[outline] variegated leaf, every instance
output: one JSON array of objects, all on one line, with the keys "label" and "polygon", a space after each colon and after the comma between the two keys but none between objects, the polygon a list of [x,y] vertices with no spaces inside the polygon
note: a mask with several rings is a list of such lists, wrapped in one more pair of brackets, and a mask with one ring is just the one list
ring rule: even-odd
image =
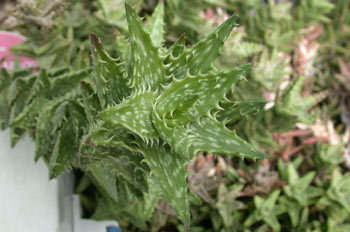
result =
[{"label": "variegated leaf", "polygon": [[175,78],[180,79],[184,78],[188,72],[193,75],[200,73],[205,73],[212,68],[212,64],[216,57],[218,56],[223,45],[236,23],[237,16],[233,15],[228,19],[221,25],[211,34],[199,42],[190,49],[184,52],[182,55],[175,59],[173,61],[166,71],[167,75],[174,75]]},{"label": "variegated leaf", "polygon": [[146,29],[150,36],[152,42],[155,47],[161,47],[164,41],[164,35],[165,31],[164,29],[165,25],[164,20],[164,4],[163,2],[159,2],[147,24],[147,29]]},{"label": "variegated leaf", "polygon": [[156,145],[150,146],[141,145],[140,150],[144,154],[145,160],[150,167],[152,172],[160,183],[164,193],[175,211],[177,215],[182,222],[187,225],[190,223],[190,218],[189,203],[187,197],[187,185],[186,178],[187,174],[185,169],[185,165],[188,161],[178,154],[173,152],[165,146],[160,145]]},{"label": "variegated leaf", "polygon": [[77,158],[79,149],[78,150],[79,145],[74,142],[74,133],[72,133],[73,127],[72,123],[66,123],[59,132],[56,140],[52,154],[50,158],[49,165],[49,175],[50,179],[56,178],[60,174],[64,171],[71,167],[72,160]]},{"label": "variegated leaf", "polygon": [[96,92],[95,91],[90,83],[83,81],[81,81],[80,84],[80,89],[82,93],[84,106],[85,112],[89,123],[93,123],[99,111],[101,111],[101,102],[100,102]]},{"label": "variegated leaf", "polygon": [[12,78],[6,69],[2,68],[0,68],[0,94],[4,89],[8,88],[8,87],[11,83]]},{"label": "variegated leaf", "polygon": [[153,90],[159,90],[160,84],[164,83],[165,79],[165,73],[162,59],[159,57],[158,49],[153,46],[151,39],[149,35],[144,29],[141,20],[134,9],[127,4],[126,5],[126,12],[129,30],[129,33],[131,45],[132,58],[131,81],[131,86],[139,90],[142,89],[150,88]]},{"label": "variegated leaf", "polygon": [[206,117],[202,117],[197,123],[193,123],[189,125],[189,137],[191,148],[193,155],[200,151],[204,151],[216,153],[222,153],[228,155],[233,155],[238,156],[243,158],[260,159],[265,158],[265,155],[256,149],[251,145],[247,142],[238,136],[235,131],[232,131],[226,128],[224,124],[219,122],[212,118]]},{"label": "variegated leaf", "polygon": [[266,103],[267,102],[261,101],[236,101],[232,102],[228,102],[222,103],[220,105],[224,110],[217,112],[216,117],[219,121],[224,121],[226,125],[234,122],[239,119],[253,113],[261,111],[264,107]]},{"label": "variegated leaf", "polygon": [[264,154],[260,152],[251,145],[237,135],[234,131],[227,129],[224,124],[219,122],[212,118],[207,117],[203,117],[194,122],[192,122],[185,126],[180,126],[170,127],[162,120],[158,116],[153,115],[154,124],[162,138],[170,144],[178,153],[190,158],[193,158],[199,151],[203,151],[217,153],[222,153],[228,155],[233,155],[245,158],[250,158],[254,159],[265,158]]},{"label": "variegated leaf", "polygon": [[184,53],[185,49],[185,44],[186,38],[184,34],[182,34],[178,40],[168,49],[166,54],[166,58],[164,61],[165,64],[170,64],[172,61],[173,60]]},{"label": "variegated leaf", "polygon": [[7,97],[8,93],[7,89],[0,92],[0,129],[2,130],[6,129],[9,125],[10,119],[11,107],[8,101]]},{"label": "variegated leaf", "polygon": [[48,102],[43,108],[38,117],[36,126],[35,141],[36,146],[35,155],[36,162],[40,157],[44,157],[47,162],[49,157],[50,157],[55,141],[57,134],[53,133],[55,127],[61,123],[61,120],[64,120],[64,117],[60,117],[59,121],[54,120],[56,113],[57,108],[63,103],[68,100],[76,98],[76,92],[68,93],[64,96]]},{"label": "variegated leaf", "polygon": [[157,95],[149,90],[144,92],[136,93],[131,96],[118,105],[108,108],[100,113],[99,117],[104,121],[110,123],[114,125],[121,125],[138,135],[142,138],[147,140],[156,138],[158,134],[154,128],[151,119],[151,115],[153,108],[153,104]]},{"label": "variegated leaf", "polygon": [[9,124],[10,120],[11,107],[8,98],[8,88],[11,84],[11,80],[12,78],[6,69],[0,68],[0,129],[3,130],[7,128]]},{"label": "variegated leaf", "polygon": [[141,213],[142,211],[143,220],[145,220],[145,221],[150,219],[163,191],[160,185],[157,181],[153,176],[149,176],[147,180],[148,188],[148,192],[144,192],[144,199],[143,203],[141,200],[142,207],[140,211]]},{"label": "variegated leaf", "polygon": [[108,167],[115,176],[119,176],[135,187],[141,191],[147,191],[146,174],[150,173],[149,172],[149,168],[146,164],[142,162],[143,158],[139,153],[134,153],[121,147],[94,146],[87,144],[90,148],[86,146],[81,149],[82,154],[87,158],[94,161],[100,163],[107,168]]},{"label": "variegated leaf", "polygon": [[97,146],[105,146],[122,147],[127,149],[131,151],[135,151],[134,150],[131,146],[133,146],[128,142],[132,141],[132,138],[129,131],[125,128],[121,126],[112,126],[109,124],[102,121],[100,121],[95,125],[91,128],[87,138],[88,140],[86,142],[92,145]]},{"label": "variegated leaf", "polygon": [[81,80],[87,78],[92,71],[92,68],[85,68],[87,69],[77,70],[79,71],[70,72],[54,78],[52,82],[52,86],[50,92],[50,96],[53,97],[57,97],[65,95],[67,93],[77,89]]},{"label": "variegated leaf", "polygon": [[105,50],[99,38],[94,34],[90,35],[92,46],[92,51],[94,60],[95,70],[95,80],[97,89],[97,93],[100,99],[100,102],[105,106],[108,104],[115,104],[121,102],[123,98],[129,95],[129,89],[127,85],[127,81],[123,75],[122,65],[117,63],[117,60],[113,59],[109,55]]},{"label": "variegated leaf", "polygon": [[160,118],[158,114],[154,111],[152,117],[153,124],[160,136],[162,138],[178,153],[184,156],[184,157],[188,157],[192,158],[189,151],[190,146],[188,138],[188,130],[182,125],[173,127],[169,127],[162,118]]},{"label": "variegated leaf", "polygon": [[41,71],[35,79],[35,82],[34,82],[30,92],[30,94],[26,100],[26,104],[30,104],[34,98],[39,97],[44,97],[48,98],[52,97],[50,92],[51,86],[50,80],[48,74],[45,70],[41,70]]},{"label": "variegated leaf", "polygon": [[220,108],[218,104],[219,102],[232,87],[236,83],[244,78],[247,71],[250,70],[251,65],[244,65],[227,72],[217,73],[212,73],[204,75],[189,76],[179,81],[175,79],[164,91],[157,99],[155,109],[160,116],[170,126],[183,125],[194,119],[207,114],[214,108]]},{"label": "variegated leaf", "polygon": [[126,64],[126,67],[130,67],[129,66],[131,59],[131,46],[129,41],[124,35],[120,34],[118,34],[116,41],[116,46],[117,52],[122,62]]},{"label": "variegated leaf", "polygon": [[86,169],[91,176],[94,183],[101,188],[101,190],[105,192],[108,196],[116,202],[118,202],[118,195],[116,181],[116,176],[109,167],[100,162],[91,162],[87,165]]},{"label": "variegated leaf", "polygon": [[36,98],[32,103],[25,107],[23,111],[14,119],[12,121],[10,125],[11,127],[15,128],[19,128],[26,129],[35,128],[36,122],[36,118],[39,114],[41,112],[42,106],[46,104],[47,100],[43,98]]},{"label": "variegated leaf", "polygon": [[99,198],[97,208],[92,217],[96,220],[102,220],[106,218],[118,218],[118,221],[121,222],[125,220],[128,221],[132,221],[134,225],[143,230],[147,228],[144,220],[143,219],[143,210],[139,206],[143,205],[143,200],[138,198],[137,193],[129,184],[121,179],[117,178],[117,183],[118,201],[117,203],[107,198]]}]

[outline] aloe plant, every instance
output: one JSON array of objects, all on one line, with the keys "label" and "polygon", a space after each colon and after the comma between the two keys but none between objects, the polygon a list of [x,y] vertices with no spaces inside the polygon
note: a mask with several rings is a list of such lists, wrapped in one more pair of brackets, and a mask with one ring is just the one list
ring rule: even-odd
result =
[{"label": "aloe plant", "polygon": [[250,64],[235,67],[225,71],[216,70],[213,63],[235,24],[236,16],[232,16],[228,19],[211,34],[190,48],[185,48],[183,38],[168,49],[163,47],[164,25],[164,8],[161,2],[147,24],[147,31],[133,8],[126,4],[126,16],[130,43],[124,51],[118,51],[121,58],[115,59],[109,55],[96,35],[91,33],[92,52],[94,72],[89,68],[73,72],[66,69],[61,72],[42,72],[28,76],[15,76],[10,78],[6,71],[1,77],[2,89],[0,97],[6,99],[1,116],[2,127],[11,126],[13,146],[26,130],[35,139],[36,145],[35,159],[44,158],[50,170],[50,178],[54,178],[64,171],[73,168],[81,168],[102,193],[94,217],[98,219],[108,217],[133,220],[141,228],[145,228],[145,222],[149,220],[159,199],[166,199],[175,211],[178,218],[186,225],[190,225],[189,192],[186,180],[187,173],[185,166],[200,151],[252,159],[265,158],[264,154],[239,137],[235,132],[227,128],[226,124],[232,122],[230,114],[236,119],[256,110],[249,110],[249,104],[240,104],[227,99],[226,94],[234,90],[236,83],[243,80],[250,69]]}]

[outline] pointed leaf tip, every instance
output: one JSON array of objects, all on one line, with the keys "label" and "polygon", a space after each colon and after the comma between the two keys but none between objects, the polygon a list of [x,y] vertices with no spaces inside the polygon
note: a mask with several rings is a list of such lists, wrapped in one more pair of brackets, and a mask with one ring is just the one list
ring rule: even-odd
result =
[{"label": "pointed leaf tip", "polygon": [[99,55],[101,59],[105,60],[108,59],[108,60],[111,59],[111,58],[105,50],[103,45],[100,39],[95,33],[91,33],[90,36],[90,38],[92,46],[92,52],[95,57],[98,55]]},{"label": "pointed leaf tip", "polygon": [[137,89],[151,88],[152,90],[156,90],[160,88],[160,84],[164,83],[165,77],[165,73],[163,63],[163,61],[159,55],[158,49],[153,46],[150,35],[144,29],[142,21],[134,9],[127,4],[126,5],[126,13],[129,31],[129,35],[131,47],[132,55],[132,62],[131,67],[132,65],[131,73],[132,71],[131,87],[135,87]]}]

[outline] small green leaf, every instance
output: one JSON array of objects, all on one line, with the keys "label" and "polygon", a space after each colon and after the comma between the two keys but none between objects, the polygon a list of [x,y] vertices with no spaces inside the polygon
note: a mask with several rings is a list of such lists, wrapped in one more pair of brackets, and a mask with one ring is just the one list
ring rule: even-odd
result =
[{"label": "small green leaf", "polygon": [[10,85],[11,83],[12,78],[6,69],[2,68],[0,68],[0,93]]},{"label": "small green leaf", "polygon": [[254,222],[262,220],[264,221],[276,231],[280,231],[281,227],[276,217],[276,209],[275,205],[281,191],[277,189],[272,192],[267,198],[268,199],[264,199],[258,196],[254,196],[254,201],[256,209],[249,216],[245,221],[244,224],[245,226],[249,226],[253,224]]},{"label": "small green leaf", "polygon": [[301,208],[299,204],[294,200],[286,197],[286,196],[282,196],[278,199],[280,204],[284,206],[291,220],[293,228],[294,227],[296,227],[298,225],[299,221]]},{"label": "small green leaf", "polygon": [[300,76],[292,83],[290,87],[283,92],[281,101],[276,101],[276,108],[277,112],[283,114],[287,114],[287,116],[294,116],[298,118],[302,122],[307,123],[311,123],[314,119],[314,115],[306,113],[308,110],[324,99],[327,95],[323,92],[309,96],[305,97],[301,97],[301,92],[304,82],[305,78],[304,76]]},{"label": "small green leaf", "polygon": [[218,189],[217,200],[216,206],[218,210],[221,217],[222,217],[225,227],[228,228],[232,226],[233,222],[233,213],[240,209],[244,208],[244,204],[241,202],[236,200],[238,193],[243,189],[243,185],[236,185],[232,186],[232,189],[227,189],[225,185],[221,183]]},{"label": "small green leaf", "polygon": [[342,176],[341,172],[337,169],[334,169],[332,177],[331,186],[327,191],[327,196],[334,201],[338,202],[349,214],[350,211],[350,201],[349,197],[350,191],[350,175],[346,175]]}]

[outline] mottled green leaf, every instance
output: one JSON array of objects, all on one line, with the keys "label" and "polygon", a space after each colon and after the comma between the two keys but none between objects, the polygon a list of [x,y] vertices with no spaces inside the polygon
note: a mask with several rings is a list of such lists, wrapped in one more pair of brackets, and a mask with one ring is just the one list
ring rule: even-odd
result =
[{"label": "mottled green leaf", "polygon": [[151,146],[142,146],[141,150],[145,157],[145,161],[150,167],[152,172],[160,183],[165,194],[180,220],[187,225],[190,223],[190,218],[189,205],[187,197],[187,185],[186,178],[187,174],[185,169],[185,165],[187,162],[183,157],[176,153],[172,152],[164,146],[160,145],[155,145]]},{"label": "mottled green leaf", "polygon": [[189,125],[189,134],[190,148],[193,153],[193,155],[200,151],[204,151],[216,153],[222,153],[228,155],[233,155],[245,158],[260,159],[265,158],[265,155],[256,149],[251,145],[247,142],[238,136],[235,132],[228,129],[221,123],[211,118],[203,117],[195,123]]},{"label": "mottled green leaf", "polygon": [[233,155],[245,158],[250,158],[254,159],[261,158],[265,158],[264,154],[260,152],[251,145],[241,138],[233,131],[226,128],[225,125],[209,117],[203,117],[194,122],[191,123],[185,126],[168,127],[158,116],[153,115],[154,124],[162,138],[170,144],[179,154],[183,154],[187,157],[194,157],[199,151],[203,151],[217,153],[222,153],[228,155]]},{"label": "mottled green leaf", "polygon": [[108,196],[116,202],[118,202],[118,197],[116,181],[116,176],[112,171],[109,166],[105,166],[103,163],[99,162],[90,162],[87,166],[87,170],[90,174],[95,184],[101,188],[101,190],[106,192]]},{"label": "mottled green leaf", "polygon": [[52,97],[50,92],[51,86],[50,80],[46,71],[45,70],[41,70],[37,77],[36,75],[35,81],[32,86],[30,94],[26,100],[26,104],[30,104],[33,99],[37,97],[43,97],[47,98]]},{"label": "mottled green leaf", "polygon": [[256,112],[260,112],[264,107],[266,103],[267,102],[261,101],[236,101],[232,102],[226,102],[219,105],[225,110],[220,111],[216,114],[216,118],[220,121],[224,121],[227,124],[232,123],[239,119],[248,115]]},{"label": "mottled green leaf", "polygon": [[56,113],[57,108],[63,103],[68,100],[76,98],[76,93],[72,92],[73,93],[68,93],[64,96],[48,102],[42,109],[38,117],[36,126],[35,139],[36,148],[35,153],[35,160],[39,160],[38,159],[43,156],[47,158],[50,156],[54,145],[57,134],[54,134],[55,125],[60,125],[64,119],[64,117],[60,117],[59,121],[54,120]]},{"label": "mottled green leaf", "polygon": [[153,44],[156,47],[161,47],[164,41],[164,35],[165,31],[164,29],[165,25],[164,20],[164,4],[163,2],[159,2],[147,24],[147,31],[149,34]]},{"label": "mottled green leaf", "polygon": [[295,116],[302,122],[306,123],[310,123],[314,120],[314,115],[306,113],[308,110],[324,99],[327,95],[323,92],[305,97],[301,97],[301,92],[304,82],[305,78],[304,76],[300,76],[292,83],[290,87],[283,92],[281,102],[277,101],[276,104],[276,108],[277,112],[284,113],[291,116]]},{"label": "mottled green leaf", "polygon": [[154,128],[151,119],[152,112],[153,108],[153,104],[156,96],[154,92],[148,91],[136,93],[131,96],[116,106],[110,107],[100,113],[99,117],[104,121],[116,125],[121,125],[135,133],[144,139],[152,139],[157,137],[157,132]]},{"label": "mottled green leaf", "polygon": [[80,88],[82,93],[84,106],[85,112],[89,123],[93,123],[98,113],[101,109],[101,104],[97,95],[91,84],[87,82],[83,81],[81,81],[80,84]]},{"label": "mottled green leaf", "polygon": [[23,111],[14,119],[12,121],[10,125],[11,127],[18,128],[26,129],[35,128],[36,122],[36,118],[42,110],[42,106],[47,102],[47,100],[43,98],[37,98],[39,99],[35,99],[32,103],[25,107]]},{"label": "mottled green leaf", "polygon": [[245,221],[244,224],[246,226],[251,226],[254,222],[262,220],[264,221],[276,231],[280,231],[281,227],[277,219],[276,214],[275,205],[280,193],[280,190],[275,190],[266,198],[268,199],[263,199],[259,196],[254,196],[254,201],[256,209],[251,213]]},{"label": "mottled green leaf", "polygon": [[91,72],[92,72],[92,68],[85,68],[87,69],[83,69],[76,71],[70,72],[54,78],[52,82],[52,86],[50,92],[50,96],[52,97],[56,97],[65,95],[67,93],[77,89],[79,86],[80,81],[88,77]]},{"label": "mottled green leaf", "polygon": [[171,65],[167,69],[167,75],[173,75],[177,79],[181,79],[185,77],[187,72],[193,75],[200,73],[205,73],[212,68],[212,64],[215,59],[219,54],[220,50],[233,28],[237,24],[235,23],[237,16],[233,15],[217,28],[216,31],[211,34],[199,42],[190,49],[186,51],[179,57],[172,61]]},{"label": "mottled green leaf", "polygon": [[228,228],[232,226],[234,218],[233,217],[233,213],[238,210],[244,208],[244,206],[243,202],[237,201],[236,199],[239,192],[243,189],[243,185],[233,185],[231,189],[227,189],[225,185],[221,183],[218,189],[217,200],[216,206],[219,212],[219,213],[223,220],[225,227]]},{"label": "mottled green leaf", "polygon": [[327,191],[327,196],[331,199],[337,202],[349,213],[350,211],[350,201],[349,197],[350,191],[350,176],[346,175],[342,176],[342,175],[338,169],[334,169],[332,177],[331,186]]},{"label": "mottled green leaf", "polygon": [[217,73],[212,73],[204,75],[189,76],[183,79],[178,81],[175,79],[164,91],[157,99],[156,106],[156,111],[166,122],[168,126],[183,125],[194,119],[207,114],[216,107],[219,108],[218,102],[224,98],[226,93],[231,89],[234,84],[243,79],[246,73],[250,69],[251,65],[244,65],[227,72]]},{"label": "mottled green leaf", "polygon": [[116,46],[117,52],[121,60],[122,61],[127,64],[127,68],[130,63],[131,59],[131,46],[129,40],[124,36],[120,34],[120,35],[117,36],[116,42]]},{"label": "mottled green leaf", "polygon": [[105,50],[99,38],[94,34],[90,35],[92,46],[92,50],[95,69],[95,79],[97,91],[101,103],[105,106],[108,104],[113,104],[121,102],[123,98],[129,95],[129,89],[127,85],[127,81],[123,75],[122,65],[117,63],[117,60],[110,57],[108,53]]},{"label": "mottled green leaf", "polygon": [[71,168],[71,164],[73,159],[77,158],[78,152],[78,145],[74,141],[74,133],[72,133],[73,127],[72,123],[66,123],[58,133],[52,154],[49,163],[49,175],[50,179],[56,178],[60,174],[64,171]]},{"label": "mottled green leaf", "polygon": [[[184,34],[182,34],[178,39],[166,52],[166,57],[164,61],[165,64],[169,64],[173,61],[172,60],[183,54],[185,50],[185,46],[186,38]],[[169,77],[171,77],[170,75]]]},{"label": "mottled green leaf", "polygon": [[0,129],[2,130],[6,129],[9,125],[11,109],[11,107],[8,101],[7,97],[8,93],[7,88],[6,90],[2,90],[0,93]]},{"label": "mottled green leaf", "polygon": [[164,83],[165,77],[165,73],[162,59],[159,57],[158,50],[153,45],[150,37],[148,33],[143,28],[141,20],[138,16],[135,10],[126,3],[126,12],[129,29],[129,34],[130,38],[132,55],[131,86],[137,89],[141,89],[150,88],[153,90],[157,90],[160,86],[160,84]]},{"label": "mottled green leaf", "polygon": [[5,89],[11,84],[11,81],[12,79],[10,75],[6,69],[0,68],[0,93]]}]

